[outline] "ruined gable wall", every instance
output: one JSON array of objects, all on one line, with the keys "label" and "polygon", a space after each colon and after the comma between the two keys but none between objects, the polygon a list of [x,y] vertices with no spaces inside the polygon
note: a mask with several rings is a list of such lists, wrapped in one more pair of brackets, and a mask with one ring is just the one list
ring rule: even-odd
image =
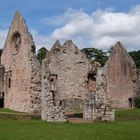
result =
[{"label": "ruined gable wall", "polygon": [[[9,108],[14,110],[26,112],[32,112],[31,103],[31,89],[32,85],[31,81],[32,67],[31,62],[32,64],[32,60],[31,58],[33,54],[32,53],[32,48],[34,45],[32,38],[28,30],[24,20],[18,12],[17,12],[15,16],[9,32],[7,37],[6,41],[2,55],[1,62],[5,67],[5,82],[4,86],[5,98],[5,108]],[[12,40],[14,33],[16,33],[17,31],[20,35],[21,39],[21,43],[18,50],[17,52],[12,42]],[[9,85],[9,78],[11,82],[10,88]]]},{"label": "ruined gable wall", "polygon": [[64,46],[65,47],[61,49],[60,52],[57,52],[51,56],[50,61],[49,67],[51,75],[52,74],[57,74],[58,76],[57,83],[58,93],[62,94],[61,95],[61,98],[84,98],[84,95],[86,91],[85,88],[85,83],[86,81],[89,68],[89,63],[84,54],[83,54],[76,48],[75,48],[74,44],[71,44],[71,42],[67,42]]},{"label": "ruined gable wall", "polygon": [[61,100],[67,100],[67,104],[68,103],[68,99],[71,103],[71,99],[79,99],[81,100],[85,98],[85,96],[88,92],[87,88],[86,87],[86,82],[89,70],[89,66],[90,66],[89,62],[85,55],[79,50],[76,47],[71,41],[67,41],[64,45],[64,46],[51,52],[49,59],[49,63],[48,67],[49,67],[50,76],[53,75],[57,75],[57,78],[55,86],[56,90],[55,99],[59,102],[55,104],[59,104]]},{"label": "ruined gable wall", "polygon": [[113,102],[113,106],[116,108],[128,108],[132,105],[129,102],[129,98],[131,98],[135,96],[135,93],[134,88],[135,84],[134,82],[136,78],[136,67],[133,60],[132,59],[120,43],[118,42],[114,48],[105,67],[105,69],[106,73],[105,73],[107,80],[107,90],[108,96]]}]

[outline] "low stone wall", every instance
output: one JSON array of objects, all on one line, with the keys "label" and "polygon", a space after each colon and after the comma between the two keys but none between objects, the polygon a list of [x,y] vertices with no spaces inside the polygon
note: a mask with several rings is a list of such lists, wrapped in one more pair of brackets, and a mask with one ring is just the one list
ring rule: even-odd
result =
[{"label": "low stone wall", "polygon": [[40,120],[41,119],[41,115],[26,114],[20,113],[12,113],[4,112],[0,112],[0,119],[3,120]]}]

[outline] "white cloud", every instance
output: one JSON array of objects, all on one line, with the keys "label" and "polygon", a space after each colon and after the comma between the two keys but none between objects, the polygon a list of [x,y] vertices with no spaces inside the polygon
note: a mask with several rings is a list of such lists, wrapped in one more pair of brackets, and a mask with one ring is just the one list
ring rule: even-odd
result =
[{"label": "white cloud", "polygon": [[[124,13],[114,12],[114,9],[109,8],[105,10],[98,9],[90,14],[86,13],[82,9],[78,10],[69,9],[62,15],[56,16],[58,17],[47,18],[43,20],[44,24],[53,26],[55,28],[54,29],[50,35],[45,35],[41,34],[35,30],[31,30],[35,43],[38,49],[43,46],[47,47],[47,49],[51,49],[50,48],[55,41],[56,40],[64,41],[67,40],[72,39],[75,44],[80,48],[89,47],[95,47],[101,49],[108,49],[118,41],[121,41],[128,50],[136,50],[140,49],[140,5],[133,7],[128,13]],[[6,38],[7,30],[1,29],[0,30],[0,48],[2,48],[4,44],[4,42]]]},{"label": "white cloud", "polygon": [[9,30],[4,29],[0,29],[0,48],[3,48],[5,41],[8,31]]},{"label": "white cloud", "polygon": [[47,47],[45,48],[50,49],[50,47],[52,44],[53,40],[52,39],[51,40],[49,36],[45,35],[39,34],[36,30],[32,29],[31,32],[32,35],[36,46],[36,50],[37,50],[42,47]]},{"label": "white cloud", "polygon": [[[68,39],[72,39],[79,47],[95,47],[101,49],[107,49],[112,45],[114,45],[117,41],[121,41],[124,45],[126,47],[130,50],[136,49],[140,49],[140,20],[140,5],[138,5],[132,9],[127,13],[118,13],[113,11],[109,9],[105,10],[98,9],[91,14],[88,14],[81,10],[71,10],[70,12],[66,12],[63,17],[63,15],[59,16],[62,17],[65,22],[63,26],[59,28],[55,29],[51,35],[51,38],[56,39],[64,40]],[[58,22],[55,20],[60,18],[58,17],[54,18],[54,22]],[[64,19],[65,15],[67,15],[66,20]],[[70,17],[69,19],[67,18]]]},{"label": "white cloud", "polygon": [[[52,47],[52,42],[53,44],[55,40],[52,39],[48,36],[40,34],[35,30],[33,30],[35,29],[31,30],[31,33],[33,37],[36,47],[36,51],[37,50],[42,47],[46,47],[46,48],[50,49],[51,45]],[[9,29],[5,29],[1,28],[0,31],[0,48],[2,49],[4,46],[5,41],[7,36],[8,30]]]}]

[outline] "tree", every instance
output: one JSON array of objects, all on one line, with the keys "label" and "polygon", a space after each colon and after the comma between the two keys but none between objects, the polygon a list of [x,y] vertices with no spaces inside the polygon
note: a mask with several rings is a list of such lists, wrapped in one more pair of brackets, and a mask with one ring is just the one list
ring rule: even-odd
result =
[{"label": "tree", "polygon": [[44,47],[43,47],[39,49],[37,54],[37,58],[41,63],[42,61],[46,56],[49,51]]},{"label": "tree", "polygon": [[107,53],[108,52],[105,52],[99,49],[93,48],[85,48],[81,50],[82,52],[86,54],[86,55],[89,60],[93,60],[100,63],[103,67],[104,66],[108,58]]},{"label": "tree", "polygon": [[109,56],[113,50],[114,46],[111,46],[108,51]]},{"label": "tree", "polygon": [[129,52],[130,55],[133,59],[134,60],[137,67],[138,68],[140,68],[140,50],[136,51],[133,51]]}]

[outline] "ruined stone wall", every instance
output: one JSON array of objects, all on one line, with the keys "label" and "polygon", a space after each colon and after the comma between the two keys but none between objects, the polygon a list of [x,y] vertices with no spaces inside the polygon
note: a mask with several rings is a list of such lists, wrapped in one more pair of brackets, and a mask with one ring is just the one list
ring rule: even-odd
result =
[{"label": "ruined stone wall", "polygon": [[113,50],[109,58],[109,59],[104,68],[106,77],[107,85],[107,91],[108,97],[112,100],[114,108],[127,108],[132,107],[132,98],[135,97],[135,84],[137,77],[136,72],[136,68],[135,64],[133,60],[124,48],[120,42],[118,42],[113,49]]},{"label": "ruined stone wall", "polygon": [[[63,45],[65,46],[61,47],[60,43],[56,42],[51,50],[49,55],[43,63],[42,76],[42,106],[42,118],[43,120],[52,121],[65,121],[65,118],[64,111],[68,111],[73,108],[74,110],[74,107],[72,103],[75,99],[83,100],[88,92],[87,88],[86,87],[87,82],[87,77],[89,70],[89,66],[90,64],[88,60],[84,54],[71,42],[73,41],[68,41]],[[83,104],[82,107],[83,109]]]},{"label": "ruined stone wall", "polygon": [[96,87],[92,88],[93,89],[89,88],[89,91],[84,101],[84,113],[83,115],[84,119],[93,120],[105,121],[109,121],[110,122],[115,121],[115,113],[111,102],[109,98],[108,100],[107,93],[107,88],[105,77],[103,73],[103,69],[95,62],[92,68],[92,72],[96,73]]},{"label": "ruined stone wall", "polygon": [[4,91],[4,74],[5,70],[4,66],[0,64],[0,93],[3,93]]},{"label": "ruined stone wall", "polygon": [[0,94],[4,92],[4,75],[5,69],[3,65],[1,64],[1,60],[2,50],[0,50]]},{"label": "ruined stone wall", "polygon": [[[61,47],[60,42],[56,42],[52,48],[48,57],[43,61],[42,72],[42,120],[51,121],[53,122],[58,121],[66,121],[66,111],[73,111],[73,109],[78,109],[75,111],[84,111],[84,119],[88,119],[93,120],[101,118],[101,120],[114,121],[114,115],[111,104],[110,104],[106,97],[106,92],[103,85],[103,81],[102,72],[97,73],[99,65],[98,63],[91,64],[84,54],[70,41],[66,41],[63,47]],[[95,78],[96,75],[98,77],[96,82]],[[75,108],[79,106],[79,109]],[[96,97],[95,94],[93,94],[96,93]]]},{"label": "ruined stone wall", "polygon": [[56,76],[55,87],[54,86],[56,93],[56,99],[63,100],[78,99],[84,99],[87,92],[86,85],[87,84],[86,82],[89,69],[89,62],[85,55],[79,50],[78,49],[71,41],[67,41],[62,48],[59,44],[56,44],[54,45],[51,51],[49,59],[49,66],[50,76]]},{"label": "ruined stone wall", "polygon": [[51,91],[51,86],[49,76],[50,78],[50,73],[49,68],[48,59],[45,59],[42,64],[42,97],[41,95],[42,102],[41,119],[45,121],[56,122],[63,122],[67,121],[67,119],[65,115],[65,113],[61,105],[59,104],[53,103],[55,102],[56,102],[56,101],[60,103],[60,100],[56,99],[55,100],[54,102],[54,100],[53,95]]},{"label": "ruined stone wall", "polygon": [[138,69],[137,72],[138,77],[136,83],[136,88],[135,86],[136,92],[136,96],[139,97],[140,97],[140,69]]},{"label": "ruined stone wall", "polygon": [[41,95],[42,89],[42,69],[41,62],[40,64],[36,57],[36,55],[33,49],[31,52],[31,56],[30,54],[31,58],[30,57],[31,62],[31,88],[30,86],[31,90],[31,108],[33,113],[41,113],[42,105]]},{"label": "ruined stone wall", "polygon": [[28,112],[33,112],[32,104],[31,100],[32,92],[32,79],[31,79],[33,71],[32,70],[32,65],[36,65],[33,61],[32,56],[35,55],[34,47],[34,43],[30,34],[28,31],[26,24],[23,18],[17,11],[13,21],[8,34],[4,47],[1,59],[1,63],[5,66],[5,72],[4,79],[5,77],[4,89],[5,97],[4,102],[4,106],[5,108],[9,108],[17,111]]}]

